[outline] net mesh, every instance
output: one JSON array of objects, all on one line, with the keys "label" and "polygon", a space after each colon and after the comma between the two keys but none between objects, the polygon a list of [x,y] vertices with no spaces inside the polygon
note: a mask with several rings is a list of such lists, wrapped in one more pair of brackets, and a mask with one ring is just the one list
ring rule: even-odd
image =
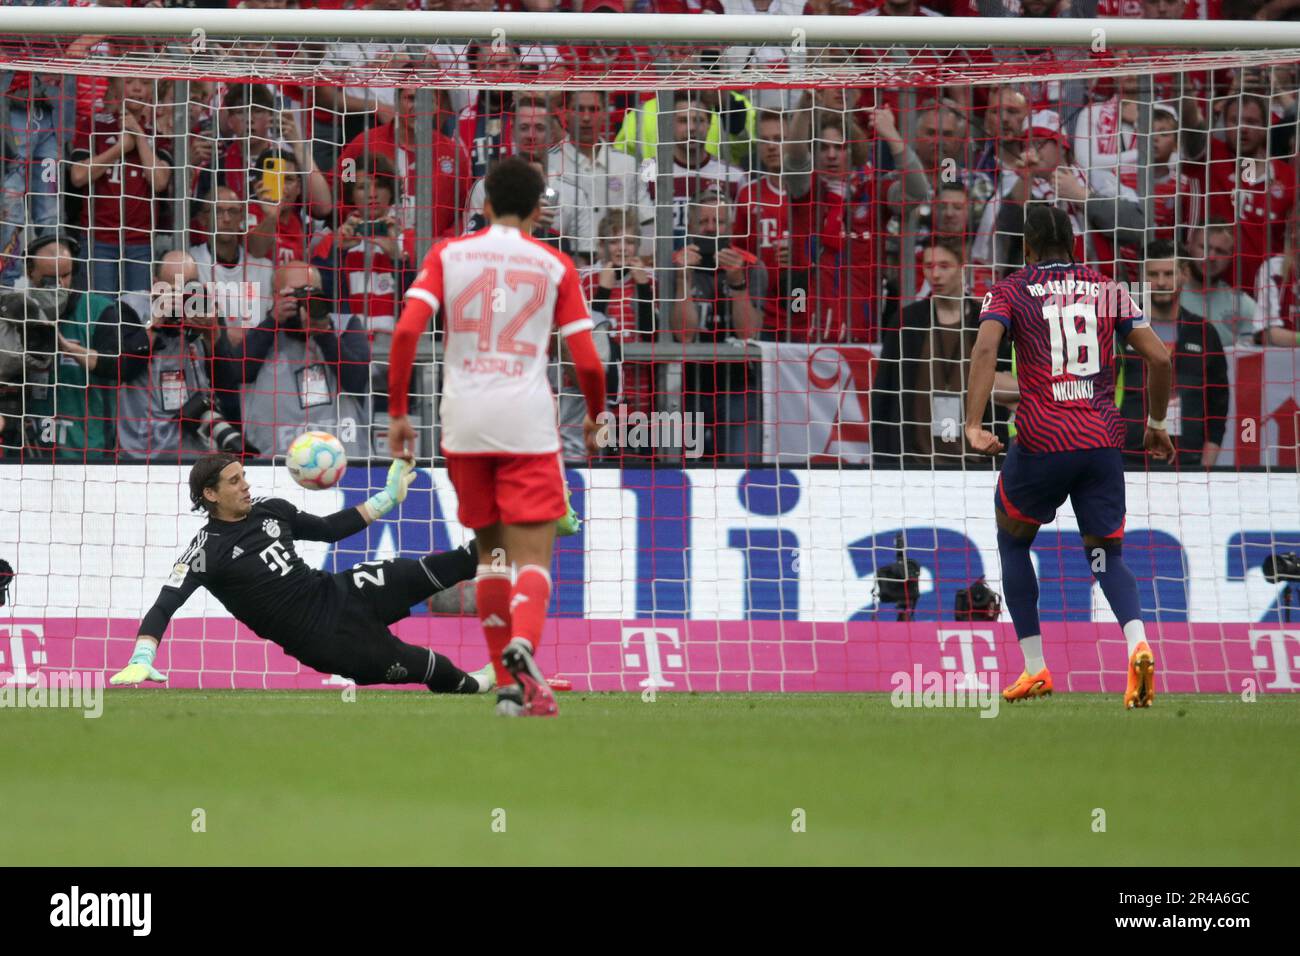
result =
[{"label": "net mesh", "polygon": [[[606,362],[615,442],[592,461],[581,450],[582,397],[558,347],[551,379],[581,534],[559,543],[546,670],[595,688],[888,690],[891,675],[917,664],[978,684],[1019,665],[1005,610],[970,608],[973,582],[1003,591],[991,509],[996,466],[970,452],[959,424],[981,298],[1021,261],[1024,203],[1037,200],[1067,211],[1079,237],[1075,254],[1141,300],[1175,354],[1177,386],[1170,421],[1180,457],[1166,469],[1142,455],[1143,367],[1130,353],[1119,356],[1129,509],[1127,549],[1171,687],[1199,691],[1299,687],[1290,622],[1297,595],[1264,562],[1300,548],[1295,141],[1300,54],[1290,51],[1034,51],[987,48],[806,48],[712,44],[589,45],[230,38],[8,38],[0,40],[5,75],[0,344],[0,552],[18,571],[0,620],[10,639],[3,665],[24,681],[42,667],[112,669],[200,521],[189,513],[184,475],[196,454],[225,440],[246,454],[254,487],[320,514],[359,504],[382,485],[385,444],[388,342],[402,297],[430,243],[483,225],[483,176],[499,156],[520,154],[542,167],[550,188],[537,234],[578,263]],[[1034,543],[1048,644],[1065,648],[1058,688],[1122,688],[1123,639],[1092,577],[1069,507]],[[301,545],[303,559],[324,569],[448,549],[466,538],[438,451],[439,327],[421,345],[413,411],[430,468],[400,512],[337,545]],[[329,682],[237,626],[208,595],[178,614],[162,660],[179,686],[327,686]],[[395,631],[476,667],[486,650],[460,589],[418,608]],[[312,427],[338,434],[354,462],[337,489],[307,494],[278,465],[293,437]],[[1010,441],[1018,399],[1015,357],[1004,351],[987,426]],[[309,334],[266,325],[301,286]]]},{"label": "net mesh", "polygon": [[638,45],[562,42],[511,43],[501,38],[412,41],[358,37],[340,40],[271,38],[256,35],[220,36],[203,33],[187,38],[132,36],[94,37],[94,43],[75,37],[0,34],[0,60],[16,70],[146,77],[157,79],[252,80],[269,83],[349,86],[520,89],[542,85],[554,89],[634,90],[807,88],[837,86],[934,88],[948,85],[985,84],[1032,77],[1044,80],[1090,79],[1143,74],[1171,76],[1192,71],[1272,66],[1300,59],[1300,49],[1144,49],[1102,50],[1065,46],[1037,49],[996,45],[843,45],[760,42],[743,45],[703,44],[698,41],[669,41]]}]

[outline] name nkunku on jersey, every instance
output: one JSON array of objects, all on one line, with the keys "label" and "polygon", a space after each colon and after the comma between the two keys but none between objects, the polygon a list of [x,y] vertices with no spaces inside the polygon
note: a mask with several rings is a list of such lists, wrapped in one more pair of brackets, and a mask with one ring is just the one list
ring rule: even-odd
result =
[{"label": "name nkunku on jersey", "polygon": [[1148,324],[1124,288],[1092,268],[1072,263],[1052,262],[1022,268],[998,283],[985,297],[980,320],[995,320],[1005,325],[1015,348],[1020,399],[1015,415],[1016,441],[1030,452],[1049,452],[1124,447],[1125,426],[1115,404],[1115,334],[1126,338],[1134,328]]}]

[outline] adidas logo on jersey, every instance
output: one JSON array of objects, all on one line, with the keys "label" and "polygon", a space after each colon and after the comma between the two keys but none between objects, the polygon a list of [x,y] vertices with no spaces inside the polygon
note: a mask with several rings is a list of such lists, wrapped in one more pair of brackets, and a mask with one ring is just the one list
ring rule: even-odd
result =
[{"label": "adidas logo on jersey", "polygon": [[505,622],[495,614],[492,614],[482,621],[482,625],[486,627],[501,627],[505,626]]},{"label": "adidas logo on jersey", "polygon": [[231,558],[235,559],[239,557],[244,553],[243,549],[238,546],[234,546],[231,553]]},{"label": "adidas logo on jersey", "polygon": [[518,605],[529,600],[527,595],[521,593],[515,595],[511,601],[510,608],[512,613]]}]

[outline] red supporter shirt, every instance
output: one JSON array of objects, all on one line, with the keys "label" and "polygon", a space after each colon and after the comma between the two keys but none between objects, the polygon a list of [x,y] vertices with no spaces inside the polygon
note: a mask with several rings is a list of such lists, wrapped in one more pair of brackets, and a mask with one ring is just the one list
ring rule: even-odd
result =
[{"label": "red supporter shirt", "polygon": [[[398,286],[400,278],[400,264],[393,261],[379,244],[364,240],[344,253],[337,276],[337,287],[345,312],[370,319],[367,326],[373,337],[374,333],[390,334],[399,309],[401,290]],[[313,245],[313,256],[326,257],[331,255],[336,236],[332,232]],[[409,247],[414,232],[408,230],[399,243],[399,250]],[[369,268],[366,261],[367,245],[371,246]]]},{"label": "red supporter shirt", "polygon": [[767,176],[761,176],[748,184],[738,193],[733,231],[732,245],[758,257],[770,276],[768,293],[763,299],[764,326],[769,332],[778,333],[783,324],[783,317],[788,304],[780,295],[778,280],[783,271],[778,259],[778,251],[782,245],[789,246],[791,234],[791,205],[788,195]]},{"label": "red supporter shirt", "polygon": [[[138,244],[151,242],[155,226],[155,197],[150,172],[142,166],[138,150],[133,147],[126,155],[110,165],[107,171],[90,181],[86,188],[88,199],[81,223],[90,228],[95,241],[111,243]],[[74,139],[73,160],[89,160],[116,144],[121,136],[121,117],[115,113],[96,113],[93,118],[91,127],[80,127]],[[156,138],[153,143],[158,162],[170,164],[170,157]]]},{"label": "red supporter shirt", "polygon": [[[301,210],[295,215],[282,215],[278,222],[275,246],[268,258],[277,266],[293,261],[306,261],[306,251],[307,233]],[[254,225],[263,221],[267,213],[262,204],[256,202],[248,204]]]},{"label": "red supporter shirt", "polygon": [[1210,143],[1209,185],[1208,189],[1210,221],[1221,219],[1235,222],[1237,272],[1233,284],[1251,292],[1260,267],[1267,258],[1283,251],[1287,221],[1296,201],[1296,169],[1284,160],[1241,160],[1225,142],[1214,138]]},{"label": "red supporter shirt", "polygon": [[[458,217],[473,184],[472,167],[468,152],[463,144],[435,130],[434,136],[433,193],[433,234],[435,238],[445,238],[460,233]],[[352,140],[340,154],[336,181],[341,177],[344,163],[350,160],[359,162],[364,153],[382,155],[390,161],[403,183],[403,195],[412,207],[417,196],[416,157],[414,149],[403,146],[399,158],[394,133],[394,123],[390,122],[373,128]]]},{"label": "red supporter shirt", "polygon": [[827,188],[821,177],[814,171],[808,195],[791,203],[792,239],[791,268],[808,271],[810,288],[806,292],[805,309],[798,311],[797,290],[793,290],[789,320],[791,338],[795,341],[822,342],[870,341],[876,324],[873,312],[877,289],[876,228],[880,218],[872,172],[854,172],[846,181],[842,196]]},{"label": "red supporter shirt", "polygon": [[[610,335],[621,341],[637,340],[641,335],[638,319],[638,302],[635,284],[629,271],[623,282],[611,288],[608,292],[603,311],[610,323]],[[594,268],[583,280],[583,288],[588,302],[596,301],[600,292],[599,287],[600,269]]]}]

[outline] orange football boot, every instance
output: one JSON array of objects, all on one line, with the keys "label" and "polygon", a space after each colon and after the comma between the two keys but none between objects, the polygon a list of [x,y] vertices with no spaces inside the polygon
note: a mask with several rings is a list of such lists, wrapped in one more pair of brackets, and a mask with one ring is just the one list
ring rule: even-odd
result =
[{"label": "orange football boot", "polygon": [[1143,641],[1138,644],[1129,660],[1127,688],[1124,697],[1125,709],[1143,708],[1150,707],[1155,696],[1155,669],[1154,656],[1147,643]]},{"label": "orange football boot", "polygon": [[1010,702],[1041,697],[1050,696],[1053,692],[1052,678],[1048,669],[1044,668],[1036,674],[1031,676],[1027,671],[1022,673],[1011,685],[1002,691],[1003,699]]}]

